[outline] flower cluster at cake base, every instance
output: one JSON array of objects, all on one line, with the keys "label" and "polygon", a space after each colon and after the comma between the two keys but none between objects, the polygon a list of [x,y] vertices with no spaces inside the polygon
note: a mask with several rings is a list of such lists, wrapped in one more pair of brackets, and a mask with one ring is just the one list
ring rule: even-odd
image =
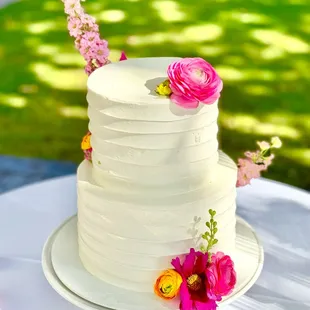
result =
[{"label": "flower cluster at cake base", "polygon": [[171,100],[178,105],[189,109],[193,109],[198,107],[200,103],[207,104],[213,104],[220,96],[220,92],[222,91],[223,85],[222,81],[213,67],[208,62],[201,58],[184,58],[171,64],[170,64],[167,71],[168,79],[157,86],[156,92],[160,95],[170,96]]},{"label": "flower cluster at cake base", "polygon": [[259,178],[262,171],[266,171],[268,167],[272,162],[274,158],[274,154],[272,154],[272,149],[279,148],[283,145],[281,141],[278,137],[273,137],[270,143],[263,141],[257,143],[260,149],[254,152],[248,151],[244,153],[245,158],[238,158],[238,173],[237,182],[236,186],[239,187],[244,186],[250,184],[251,180],[255,178]]},{"label": "flower cluster at cake base", "polygon": [[159,276],[154,285],[154,291],[157,296],[166,300],[170,300],[178,297],[180,301],[179,310],[213,310],[217,308],[217,302],[221,301],[223,297],[232,293],[236,283],[236,272],[234,268],[234,263],[230,257],[221,252],[212,253],[211,249],[215,243],[215,235],[217,231],[217,224],[214,218],[216,212],[213,210],[208,210],[211,217],[210,221],[206,223],[208,230],[204,235],[204,239],[208,240],[208,245],[202,248],[198,251],[193,248],[191,248],[188,254],[181,260],[179,256],[171,261],[172,268],[165,271]]},{"label": "flower cluster at cake base", "polygon": [[83,150],[84,154],[84,158],[87,160],[92,161],[92,148],[90,138],[91,140],[91,132],[88,132],[83,138],[81,144],[81,149]]}]

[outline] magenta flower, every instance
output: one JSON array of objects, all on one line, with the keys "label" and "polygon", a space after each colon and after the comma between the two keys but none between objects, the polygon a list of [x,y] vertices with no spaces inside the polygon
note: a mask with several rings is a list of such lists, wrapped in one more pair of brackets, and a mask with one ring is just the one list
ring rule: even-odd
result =
[{"label": "magenta flower", "polygon": [[218,301],[221,301],[223,296],[226,296],[230,294],[235,286],[236,282],[236,273],[234,268],[234,264],[230,257],[221,252],[216,252],[218,253],[212,255],[212,259],[210,264],[208,265],[206,273],[207,285],[207,294],[210,299]]},{"label": "magenta flower", "polygon": [[84,154],[84,158],[87,160],[92,161],[92,148],[89,148],[91,149],[83,150]]},{"label": "magenta flower", "polygon": [[192,248],[185,258],[182,265],[178,257],[172,260],[171,264],[173,265],[175,269],[182,277],[183,281],[180,288],[180,310],[215,310],[217,306],[215,301],[209,298],[207,294],[207,285],[206,268],[208,261],[208,254],[196,251]]},{"label": "magenta flower", "polygon": [[127,57],[124,51],[122,51],[119,61],[122,61],[127,60]]},{"label": "magenta flower", "polygon": [[200,102],[207,104],[212,104],[220,97],[220,93],[223,87],[222,81],[212,66],[202,58],[184,58],[169,65],[167,73],[170,82],[169,86],[172,92],[170,99],[177,104],[186,108],[197,108]]}]

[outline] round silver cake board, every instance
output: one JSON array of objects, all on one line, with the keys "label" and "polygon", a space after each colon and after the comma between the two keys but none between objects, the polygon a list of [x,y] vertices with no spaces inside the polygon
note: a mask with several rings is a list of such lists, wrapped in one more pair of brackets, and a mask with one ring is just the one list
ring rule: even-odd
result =
[{"label": "round silver cake board", "polygon": [[[86,271],[81,262],[78,255],[77,232],[77,217],[75,216],[65,221],[59,228],[54,231],[45,244],[42,255],[42,260],[43,270],[46,277],[51,286],[64,298],[73,304],[85,310],[108,310],[112,309],[121,310],[178,310],[178,305],[174,302],[169,303],[160,300],[152,293],[139,293],[115,287],[96,278]],[[242,296],[257,280],[262,270],[264,257],[263,249],[252,227],[245,221],[238,217],[236,228],[237,236],[236,245],[237,249],[233,258],[237,274],[237,283],[233,293],[222,300],[218,306],[224,306]]]}]

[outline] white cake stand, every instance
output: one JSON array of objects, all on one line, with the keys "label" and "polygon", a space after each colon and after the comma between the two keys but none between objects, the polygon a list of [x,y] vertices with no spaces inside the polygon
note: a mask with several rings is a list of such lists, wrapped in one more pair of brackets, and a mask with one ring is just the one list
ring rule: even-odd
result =
[{"label": "white cake stand", "polygon": [[[77,234],[77,217],[73,216],[66,221],[48,238],[43,250],[42,259],[43,271],[48,281],[55,290],[63,297],[73,304],[85,310],[106,310],[110,309],[123,310],[177,310],[178,306],[174,303],[161,302],[153,293],[138,293],[123,289],[118,288],[100,280],[88,273],[81,263],[78,253]],[[236,224],[237,238],[236,242],[237,248],[236,252],[233,258],[237,274],[237,284],[232,294],[228,296],[219,303],[219,306],[227,305],[244,294],[255,282],[258,278],[262,270],[264,257],[263,250],[254,231],[248,223],[241,218],[237,218],[237,226]]]}]

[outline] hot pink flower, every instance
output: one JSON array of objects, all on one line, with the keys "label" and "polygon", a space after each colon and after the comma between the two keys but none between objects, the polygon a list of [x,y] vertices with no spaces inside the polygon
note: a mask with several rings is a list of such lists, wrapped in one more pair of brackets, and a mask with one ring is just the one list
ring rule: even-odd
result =
[{"label": "hot pink flower", "polygon": [[92,148],[89,148],[91,149],[83,150],[84,154],[84,158],[87,160],[92,161]]},{"label": "hot pink flower", "polygon": [[212,66],[202,58],[184,58],[169,65],[167,73],[170,83],[170,87],[172,91],[171,100],[177,104],[186,108],[197,108],[200,102],[207,104],[212,104],[220,97],[220,93],[223,87],[222,81]]},{"label": "hot pink flower", "polygon": [[198,251],[197,252],[192,248],[185,258],[182,265],[178,257],[172,260],[171,264],[173,265],[175,269],[182,277],[183,281],[180,288],[180,309],[183,310],[215,310],[217,306],[215,301],[210,299],[207,294],[207,288],[206,268],[208,261],[208,255]]},{"label": "hot pink flower", "polygon": [[236,282],[236,273],[234,268],[234,264],[230,257],[221,252],[216,252],[218,253],[212,255],[212,262],[208,265],[206,273],[207,277],[206,276],[207,282],[207,294],[210,299],[220,301],[222,297],[230,294],[235,286]]},{"label": "hot pink flower", "polygon": [[122,61],[127,60],[127,57],[124,51],[122,51],[119,61]]}]

